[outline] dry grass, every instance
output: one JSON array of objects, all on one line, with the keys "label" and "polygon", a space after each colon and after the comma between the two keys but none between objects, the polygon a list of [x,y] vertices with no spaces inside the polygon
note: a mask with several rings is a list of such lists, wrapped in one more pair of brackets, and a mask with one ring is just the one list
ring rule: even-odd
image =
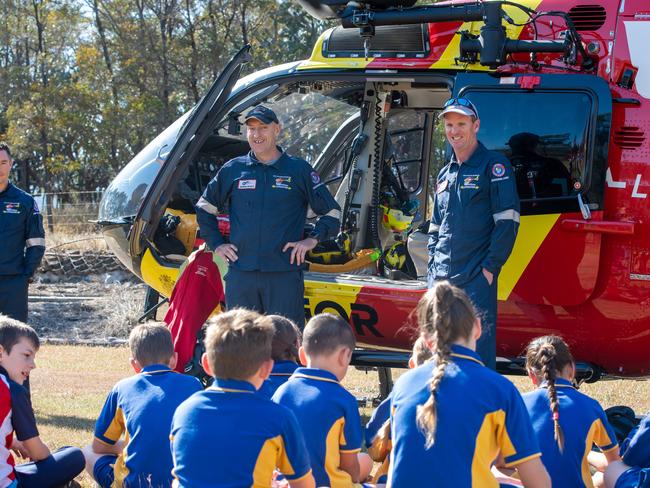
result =
[{"label": "dry grass", "polygon": [[46,250],[50,251],[55,250],[59,250],[65,252],[73,251],[90,252],[108,252],[108,247],[102,236],[98,232],[88,231],[81,234],[73,229],[58,229],[53,233],[49,233],[46,228]]},{"label": "dry grass", "polygon": [[[131,374],[128,364],[129,353],[127,347],[96,347],[43,345],[37,356],[38,367],[32,374],[32,397],[41,436],[51,448],[69,445],[83,446],[91,441],[94,422],[103,404],[106,395],[115,382]],[[649,408],[650,382],[633,380],[610,380],[582,386],[582,391],[600,401],[604,408],[620,404],[630,405],[637,413],[643,413]],[[360,371],[351,368],[343,384],[358,398],[372,398],[378,394],[377,373]],[[513,382],[524,392],[531,388],[527,378],[512,377]],[[83,487],[94,487],[91,478],[84,474],[80,480]],[[366,419],[372,408],[362,408],[362,414]],[[402,370],[394,370],[395,379],[401,374]]]}]

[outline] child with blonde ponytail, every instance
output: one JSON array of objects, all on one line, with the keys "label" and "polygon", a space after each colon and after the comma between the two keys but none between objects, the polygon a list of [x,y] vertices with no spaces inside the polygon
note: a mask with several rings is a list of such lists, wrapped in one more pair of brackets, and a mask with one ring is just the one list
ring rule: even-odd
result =
[{"label": "child with blonde ponytail", "polygon": [[393,391],[391,405],[391,435],[393,446],[388,486],[395,488],[422,486],[451,487],[497,487],[498,483],[490,470],[492,465],[500,455],[508,467],[515,467],[525,487],[550,487],[550,480],[540,460],[541,453],[520,395],[511,382],[483,365],[475,349],[481,330],[480,321],[470,300],[463,291],[447,282],[437,282],[424,296],[418,305],[417,314],[420,329],[433,354],[432,360],[406,373],[397,381]]},{"label": "child with blonde ponytail", "polygon": [[616,437],[600,404],[595,400],[576,390],[572,384],[575,374],[575,363],[568,346],[559,336],[548,335],[534,339],[528,346],[526,352],[526,369],[531,380],[538,389],[523,396],[529,414],[542,451],[542,460],[551,477],[554,487],[590,487],[594,486],[590,472],[588,456],[592,459],[599,459],[591,454],[591,445],[596,444],[603,453],[604,462],[599,460],[597,467],[602,470],[611,462],[619,459]]}]

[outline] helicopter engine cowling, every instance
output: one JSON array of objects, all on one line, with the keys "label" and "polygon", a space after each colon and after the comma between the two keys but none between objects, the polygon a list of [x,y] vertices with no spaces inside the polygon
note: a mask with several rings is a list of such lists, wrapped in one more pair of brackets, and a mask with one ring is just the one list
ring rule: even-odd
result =
[{"label": "helicopter engine cowling", "polygon": [[415,5],[416,0],[372,0],[353,2],[349,0],[295,0],[300,5],[311,15],[316,18],[323,20],[328,20],[339,19],[343,11],[350,3],[355,4],[361,7],[365,6],[371,9],[381,9],[403,7],[411,7]]}]

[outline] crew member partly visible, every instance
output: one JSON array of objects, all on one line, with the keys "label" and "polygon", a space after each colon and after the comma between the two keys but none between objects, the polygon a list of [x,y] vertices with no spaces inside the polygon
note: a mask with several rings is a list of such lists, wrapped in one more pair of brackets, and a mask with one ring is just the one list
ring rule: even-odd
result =
[{"label": "crew member partly visible", "polygon": [[[289,318],[302,328],[305,324],[303,266],[306,253],[315,247],[319,241],[332,237],[339,228],[340,208],[316,172],[306,161],[283,152],[276,144],[281,129],[277,115],[270,109],[260,104],[246,115],[247,137],[251,150],[247,155],[235,158],[226,163],[209,184],[196,206],[201,236],[212,250],[229,264],[229,272],[225,275],[227,308],[243,307],[267,314],[277,314]],[[226,242],[219,230],[216,216],[227,209],[230,220],[230,241]],[[308,209],[321,216],[308,236],[303,236]]]},{"label": "crew member partly visible", "polygon": [[471,101],[465,98],[452,98],[446,102],[441,114],[447,139],[453,150],[451,161],[439,172],[436,186],[433,213],[430,225],[428,276],[429,288],[438,280],[447,280],[464,290],[471,299],[481,315],[483,331],[477,345],[477,351],[486,365],[495,370],[496,355],[497,278],[502,267],[512,251],[519,226],[520,206],[513,170],[507,158],[500,153],[488,150],[477,139],[480,123],[477,109]]},{"label": "crew member partly visible", "polygon": [[10,148],[6,143],[0,142],[0,235],[2,239],[2,249],[0,253],[0,313],[23,322],[27,322],[27,309],[28,285],[40,263],[45,251],[45,242],[42,218],[37,205],[32,196],[13,185],[8,178],[13,164]]}]

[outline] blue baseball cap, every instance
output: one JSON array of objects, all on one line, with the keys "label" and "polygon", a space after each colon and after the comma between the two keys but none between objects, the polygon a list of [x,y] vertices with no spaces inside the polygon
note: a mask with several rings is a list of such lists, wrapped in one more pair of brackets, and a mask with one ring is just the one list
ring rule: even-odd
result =
[{"label": "blue baseball cap", "polygon": [[245,122],[247,122],[251,119],[256,119],[265,124],[275,123],[279,123],[277,116],[274,111],[267,107],[262,105],[258,105],[251,110],[245,117]]}]

